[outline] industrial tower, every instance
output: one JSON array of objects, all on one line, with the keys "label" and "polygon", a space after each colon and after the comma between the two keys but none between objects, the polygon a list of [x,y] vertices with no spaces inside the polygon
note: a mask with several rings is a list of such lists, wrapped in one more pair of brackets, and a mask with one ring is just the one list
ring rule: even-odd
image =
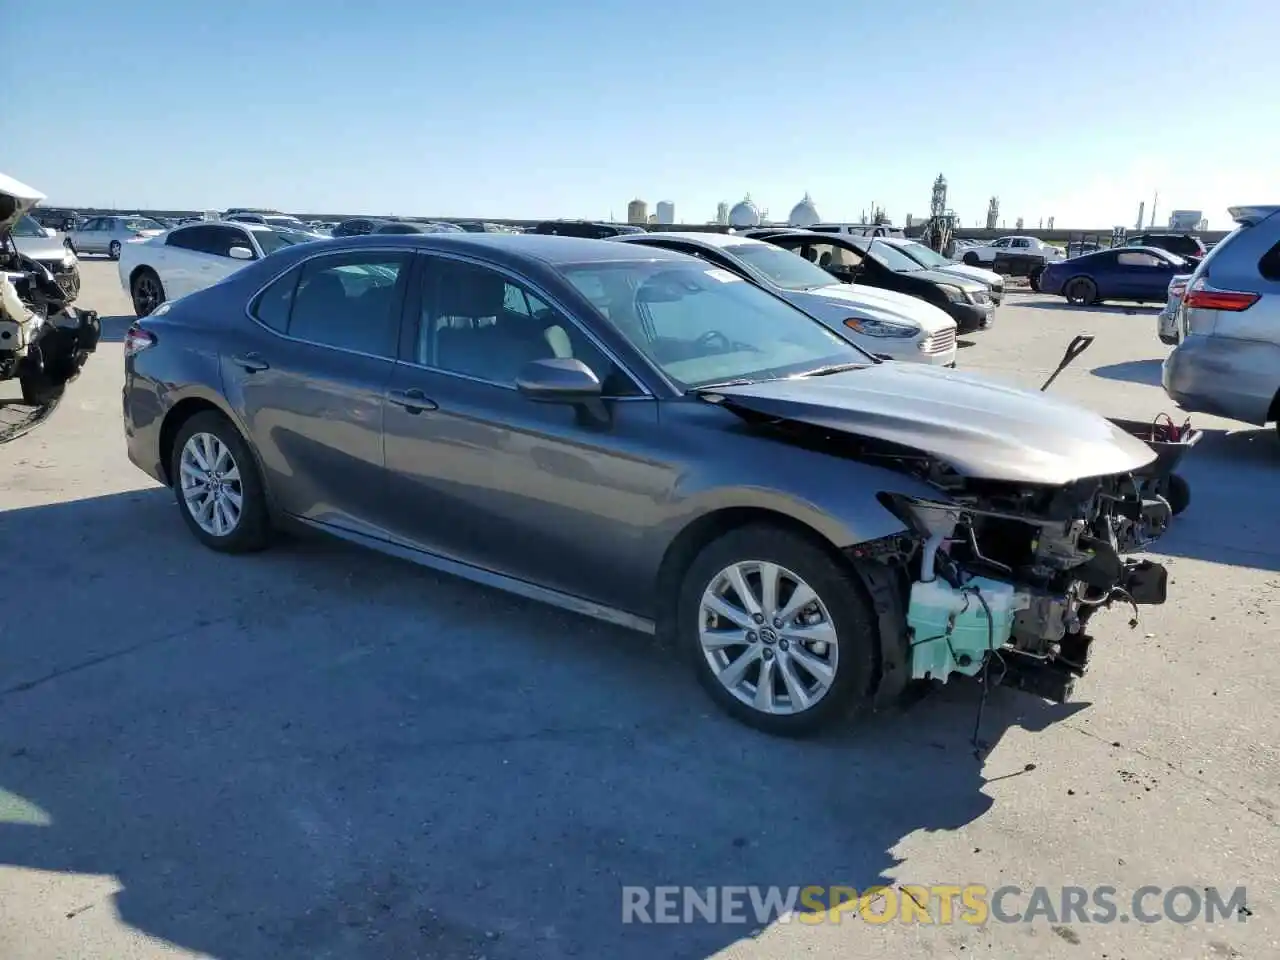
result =
[{"label": "industrial tower", "polygon": [[947,182],[941,172],[933,183],[930,206],[930,216],[925,228],[923,236],[924,242],[937,252],[945,254],[952,244],[953,235],[957,222],[955,212],[947,207]]}]

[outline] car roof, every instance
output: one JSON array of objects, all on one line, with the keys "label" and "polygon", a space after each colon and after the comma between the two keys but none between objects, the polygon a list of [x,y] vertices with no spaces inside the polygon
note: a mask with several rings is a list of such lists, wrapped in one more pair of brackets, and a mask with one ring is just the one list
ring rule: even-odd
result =
[{"label": "car roof", "polygon": [[671,238],[715,248],[722,248],[741,245],[767,245],[766,242],[738,234],[726,234],[715,232],[689,231],[663,231],[641,234],[633,234],[612,238],[610,242],[641,243],[653,237]]},{"label": "car roof", "polygon": [[365,246],[399,246],[427,250],[435,249],[496,255],[500,258],[532,258],[553,266],[594,262],[624,262],[640,260],[678,260],[693,259],[682,253],[650,247],[641,254],[623,254],[625,245],[612,238],[607,240],[539,234],[435,232],[406,234],[374,234],[323,241],[337,250],[355,249]]}]

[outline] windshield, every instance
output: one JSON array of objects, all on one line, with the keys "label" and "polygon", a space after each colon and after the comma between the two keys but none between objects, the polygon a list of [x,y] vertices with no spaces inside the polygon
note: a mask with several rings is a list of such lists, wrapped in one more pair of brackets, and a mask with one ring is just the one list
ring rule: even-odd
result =
[{"label": "windshield", "polygon": [[318,239],[313,235],[292,230],[272,228],[255,230],[253,232],[265,256],[283,248],[301,243],[313,242]]},{"label": "windshield", "polygon": [[905,253],[890,244],[873,239],[869,241],[867,255],[872,259],[891,270],[895,272],[914,272],[922,269],[921,265]]},{"label": "windshield", "polygon": [[791,291],[800,291],[833,285],[836,281],[828,273],[797,254],[771,244],[761,242],[757,243],[728,246],[725,251],[761,273],[780,288]]},{"label": "windshield", "polygon": [[[835,364],[873,364],[874,359],[801,311],[730,272],[704,264],[675,261],[638,261],[570,265],[563,268],[564,275],[608,320],[673,381],[685,389],[738,380],[756,381],[797,375]],[[780,249],[778,253],[808,266],[808,262]]]},{"label": "windshield", "polygon": [[150,218],[129,218],[122,221],[125,229],[136,232],[147,230],[164,230],[168,229],[162,223]]},{"label": "windshield", "polygon": [[45,237],[43,228],[36,220],[29,215],[25,215],[11,227],[11,235],[17,237]]},{"label": "windshield", "polygon": [[893,245],[883,245],[899,250],[919,264],[927,268],[946,267],[953,266],[952,262],[926,245],[918,242],[910,242],[901,247]]}]

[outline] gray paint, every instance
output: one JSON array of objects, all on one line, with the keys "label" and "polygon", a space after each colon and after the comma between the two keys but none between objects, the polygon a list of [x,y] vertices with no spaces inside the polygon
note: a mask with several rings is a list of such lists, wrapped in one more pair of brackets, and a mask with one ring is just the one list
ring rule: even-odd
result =
[{"label": "gray paint", "polygon": [[[697,519],[728,508],[756,508],[805,524],[837,548],[901,531],[904,526],[875,499],[882,490],[939,499],[933,487],[890,470],[783,442],[745,424],[731,408],[677,390],[556,271],[557,263],[635,259],[638,251],[623,244],[556,237],[443,234],[349,238],[314,248],[284,250],[140,323],[158,337],[158,345],[126,360],[124,403],[129,457],[164,483],[160,443],[164,418],[185,400],[196,398],[221,408],[250,440],[263,470],[277,513],[422,563],[637,627],[656,617],[655,589],[662,559],[679,533]],[[521,280],[564,313],[637,380],[641,395],[601,403],[606,419],[580,405],[533,402],[513,389],[418,365],[302,343],[257,324],[245,308],[267,283],[308,257],[362,249],[397,249],[482,262]],[[765,398],[806,412],[827,409],[836,428],[930,445],[984,474],[983,463],[999,462],[1008,480],[1031,477],[1055,438],[1065,439],[1080,470],[1147,459],[1124,445],[1097,416],[1039,395],[981,386],[974,380],[933,371],[913,383],[928,395],[913,403],[900,388],[903,365],[885,364],[843,375],[760,385],[734,395],[744,405]],[[394,392],[417,389],[435,405],[416,413],[388,400]],[[689,260],[684,254],[646,248],[644,259]],[[271,366],[251,373],[236,361],[257,354]],[[995,411],[980,416],[979,404],[995,404]]]}]

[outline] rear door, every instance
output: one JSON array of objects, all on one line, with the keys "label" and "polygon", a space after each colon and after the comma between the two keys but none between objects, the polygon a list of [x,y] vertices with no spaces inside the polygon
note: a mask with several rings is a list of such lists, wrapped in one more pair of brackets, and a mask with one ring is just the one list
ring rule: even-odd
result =
[{"label": "rear door", "polygon": [[364,248],[359,251],[312,256],[274,280],[249,305],[256,324],[240,326],[246,332],[221,359],[225,393],[249,431],[260,455],[270,489],[280,509],[292,515],[369,535],[381,536],[388,516],[382,438],[385,395],[394,368],[402,306],[412,260],[409,252]]},{"label": "rear door", "polygon": [[77,251],[85,253],[101,253],[106,252],[108,240],[109,222],[110,218],[96,217],[86,221],[81,229],[76,232],[74,242]]}]

